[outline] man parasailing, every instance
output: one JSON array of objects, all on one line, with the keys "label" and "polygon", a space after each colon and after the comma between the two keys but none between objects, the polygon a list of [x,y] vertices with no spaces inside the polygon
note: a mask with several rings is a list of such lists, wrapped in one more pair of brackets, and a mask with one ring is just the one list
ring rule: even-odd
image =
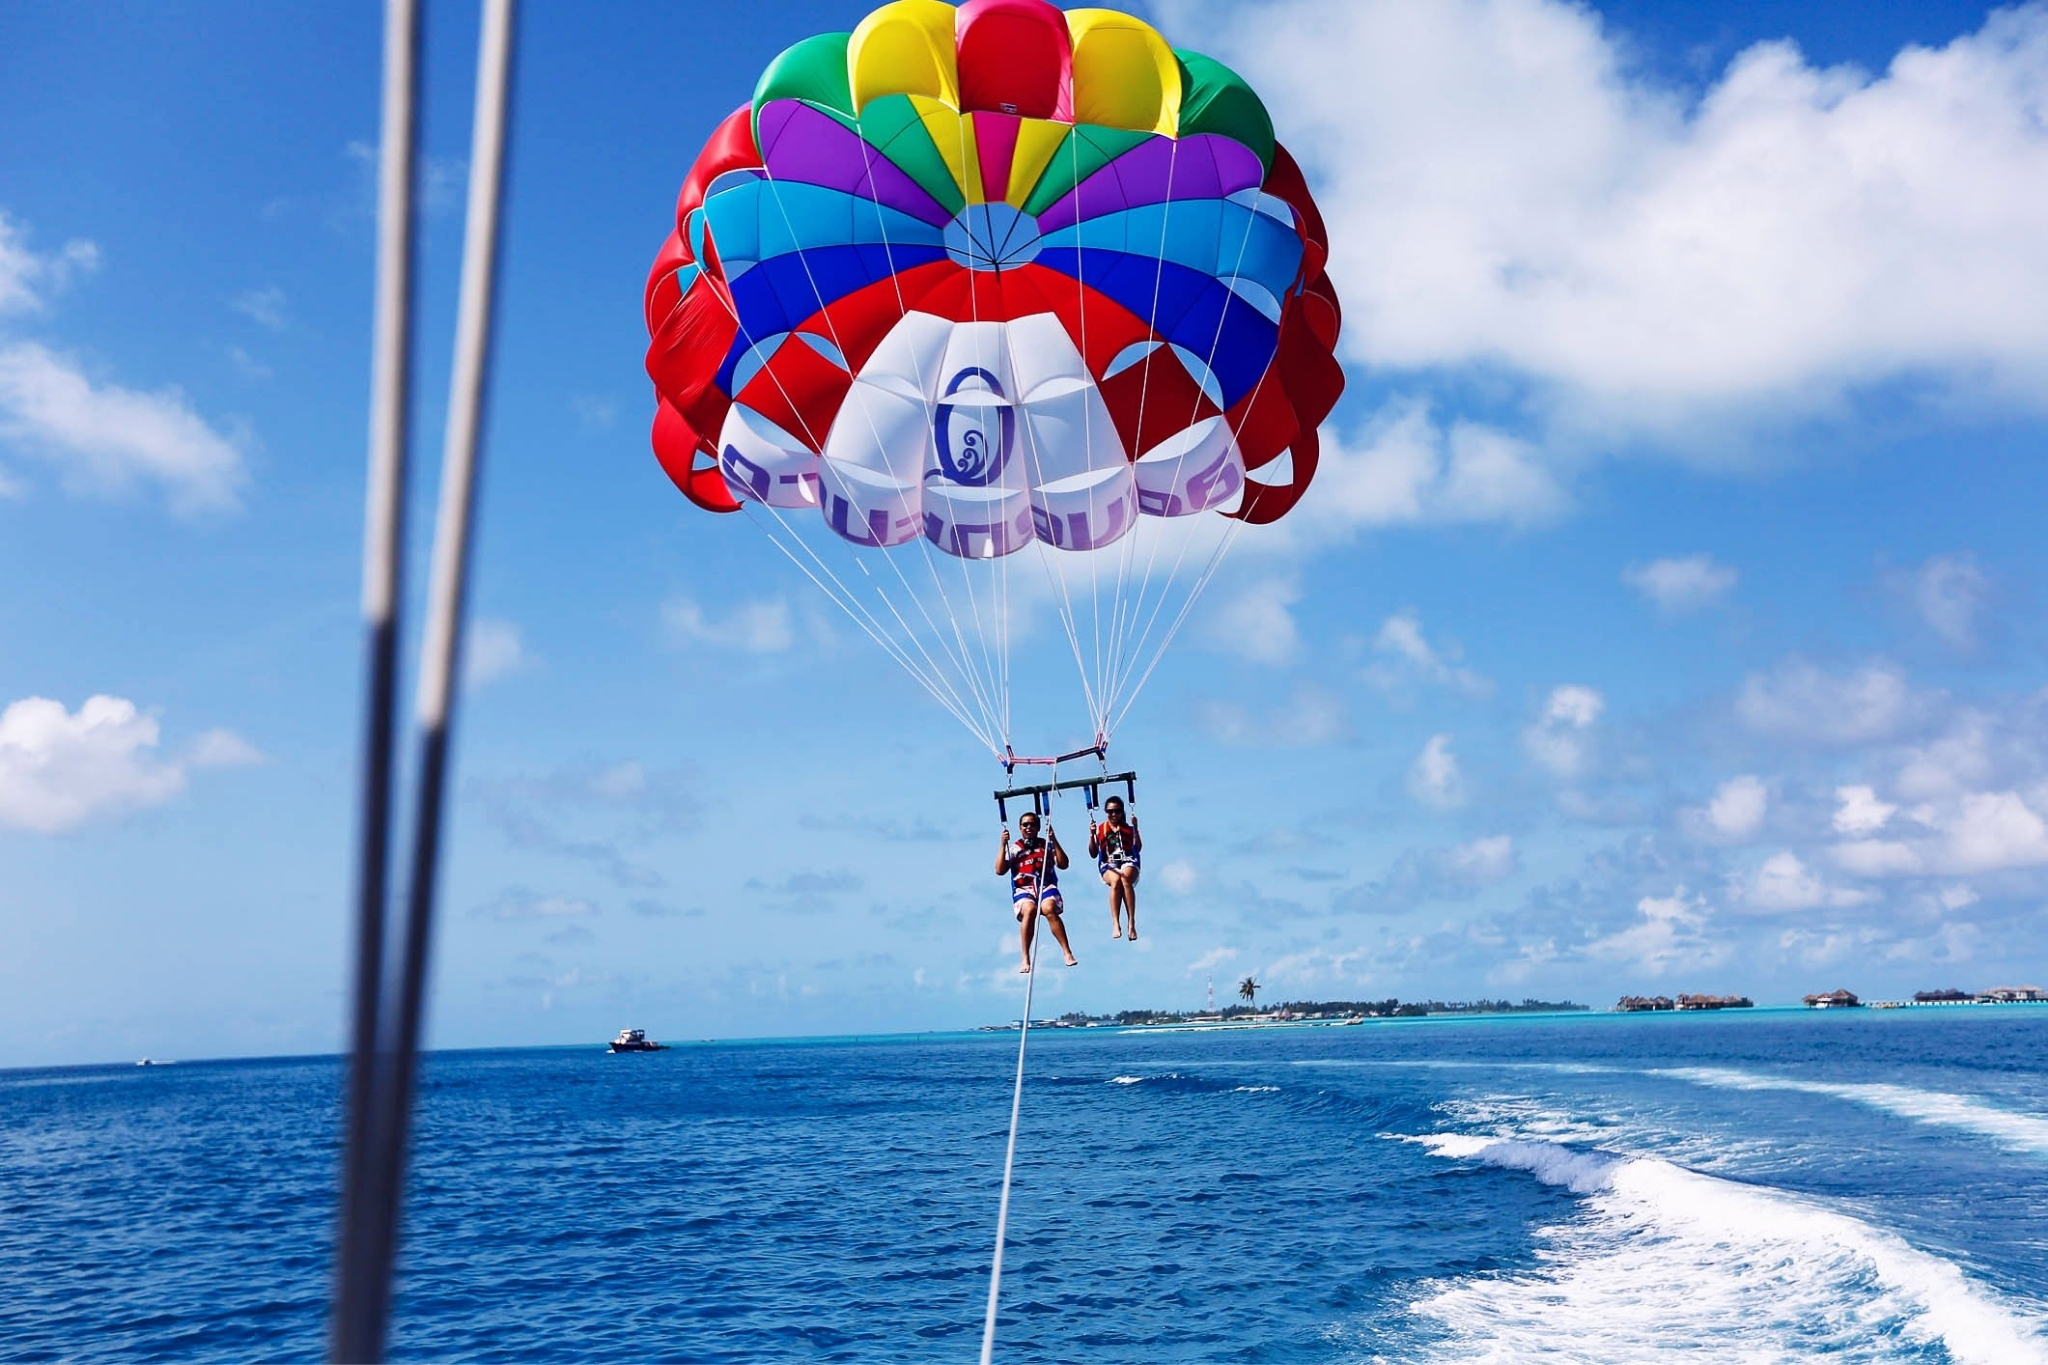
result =
[{"label": "man parasailing", "polygon": [[1039,815],[1029,811],[1019,818],[1021,836],[1013,846],[1007,826],[1002,831],[994,872],[1011,876],[1015,915],[1020,923],[1021,973],[1031,972],[1035,923],[1041,910],[1069,965],[1077,965],[1061,917],[1063,899],[1057,883],[1057,871],[1069,865],[1069,858],[1054,832],[1047,830],[1047,838],[1039,838]]},{"label": "man parasailing", "polygon": [[1091,827],[1088,852],[1096,858],[1099,873],[1109,889],[1114,938],[1124,938],[1124,914],[1128,914],[1130,940],[1136,941],[1136,887],[1140,873],[1142,841],[1134,819],[1127,819],[1124,801],[1112,795],[1104,803],[1105,822]]}]

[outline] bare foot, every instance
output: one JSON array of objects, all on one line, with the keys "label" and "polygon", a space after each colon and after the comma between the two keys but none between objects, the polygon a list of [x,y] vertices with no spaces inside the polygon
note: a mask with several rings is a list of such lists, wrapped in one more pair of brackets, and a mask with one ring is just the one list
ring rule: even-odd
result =
[{"label": "bare foot", "polygon": [[1029,974],[1031,970],[1031,964],[1027,960],[1019,969],[1019,974]]},{"label": "bare foot", "polygon": [[1065,958],[1065,966],[1072,967],[1078,965],[1078,960],[1069,952]]},{"label": "bare foot", "polygon": [[1122,939],[1124,935],[1120,925],[1114,928],[1113,939]]},{"label": "bare foot", "polygon": [[1129,939],[1134,942],[1138,939],[1138,935],[1134,927],[1129,934]]}]

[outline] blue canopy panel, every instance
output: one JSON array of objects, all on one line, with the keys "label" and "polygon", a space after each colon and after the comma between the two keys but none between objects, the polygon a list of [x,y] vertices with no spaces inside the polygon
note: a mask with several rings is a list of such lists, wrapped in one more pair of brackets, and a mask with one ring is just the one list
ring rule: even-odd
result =
[{"label": "blue canopy panel", "polygon": [[692,216],[691,241],[701,245],[702,230],[695,223],[699,214],[707,224],[726,277],[730,280],[744,274],[759,262],[795,251],[845,245],[880,245],[909,248],[943,247],[943,229],[855,194],[814,185],[732,176],[719,178],[724,187],[708,197]]},{"label": "blue canopy panel", "polygon": [[794,251],[760,262],[729,283],[740,326],[717,375],[719,388],[729,394],[733,370],[741,356],[758,343],[778,333],[793,331],[829,304],[892,275],[947,256],[943,245],[913,247],[870,245],[843,245]]},{"label": "blue canopy panel", "polygon": [[1299,272],[1304,248],[1294,227],[1243,204],[1219,200],[1188,200],[1146,206],[1089,219],[1044,235],[1041,241],[1041,256],[1059,247],[1115,251],[1167,260],[1215,276],[1225,281],[1251,281],[1261,288],[1249,292],[1255,298],[1262,291],[1277,300],[1284,298]]},{"label": "blue canopy panel", "polygon": [[1279,327],[1260,305],[1247,299],[1207,272],[1157,258],[1107,250],[1068,249],[1041,253],[1036,262],[1072,275],[1149,323],[1158,337],[1205,360],[1216,374],[1226,410],[1252,389],[1269,366],[1277,350]]}]

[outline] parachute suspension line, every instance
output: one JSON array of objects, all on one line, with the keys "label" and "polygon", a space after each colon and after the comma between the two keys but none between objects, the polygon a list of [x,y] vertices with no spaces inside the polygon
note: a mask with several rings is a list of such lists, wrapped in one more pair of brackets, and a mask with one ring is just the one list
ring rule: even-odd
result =
[{"label": "parachute suspension line", "polygon": [[[1147,323],[1154,337],[1158,337],[1158,308],[1162,291],[1166,249],[1171,224],[1173,175],[1177,167],[1179,140],[1175,139],[1170,143],[1167,176],[1168,194],[1162,205],[1160,231],[1155,253],[1154,290]],[[1161,542],[1165,533],[1162,528],[1162,535],[1153,538],[1137,600],[1130,608],[1132,618],[1141,613],[1146,595],[1150,588]],[[1148,356],[1141,385],[1138,409],[1138,422],[1141,442],[1152,367]],[[1098,667],[1104,674],[1098,686],[1106,693],[1113,693],[1115,673],[1119,672],[1120,655],[1114,654],[1105,671],[1099,663]],[[1119,618],[1123,616],[1124,600],[1120,583],[1117,606]],[[1116,629],[1120,644],[1128,628],[1125,624]],[[1162,596],[1167,589],[1162,585]]]},{"label": "parachute suspension line", "polygon": [[[1172,622],[1157,651],[1146,666],[1117,714],[1118,721],[1127,713],[1183,625],[1211,579],[1247,523],[1243,518],[1232,518],[1232,523],[1213,552],[1208,563]],[[1248,407],[1256,404],[1259,393],[1271,371],[1270,366],[1255,383]],[[1144,635],[1149,636],[1151,625],[1149,621]]]},{"label": "parachute suspension line", "polygon": [[[955,555],[969,599],[970,608],[975,611],[976,633],[982,646],[984,662],[989,664],[992,683],[999,678],[1006,678],[1008,653],[1004,653],[1004,668],[1000,674],[988,655],[987,631],[983,627],[974,593],[971,573],[965,557]],[[968,292],[971,322],[979,324],[979,290],[975,287],[974,270],[968,272]],[[1009,697],[1005,681],[1001,699],[1001,712],[1005,718],[1001,723],[1002,737],[1006,747],[1011,737],[1007,720]],[[935,414],[931,401],[927,398],[927,431],[935,434]],[[972,153],[962,132],[958,149],[963,165]],[[927,562],[931,563],[931,550],[926,543],[923,547]],[[935,580],[939,576],[934,564],[932,570]]]},{"label": "parachute suspension line", "polygon": [[[1000,709],[989,696],[989,688],[993,683],[993,667],[989,668],[989,677],[985,678],[974,666],[972,655],[965,641],[951,597],[932,560],[928,544],[921,535],[918,539],[928,568],[939,591],[958,652],[955,662],[970,690],[974,693],[977,705],[991,730],[1000,728]],[[804,269],[805,276],[833,341],[844,361],[846,352],[809,262],[806,249],[799,245],[795,252]],[[763,162],[762,172],[792,241],[800,241],[781,195],[779,183]],[[910,585],[895,557],[884,554],[905,592],[918,607],[936,637],[940,635],[939,628]],[[976,634],[981,643],[984,666],[988,666],[986,639],[977,619]],[[872,416],[863,410],[876,444],[881,445],[879,431],[875,428]],[[861,563],[863,574],[873,583],[874,578]],[[945,647],[942,636],[939,640],[942,651]],[[927,398],[927,419],[931,417]],[[896,614],[892,603],[891,610],[901,620],[900,612]],[[792,401],[792,411],[800,411]],[[905,623],[906,632],[911,628]],[[900,294],[900,282],[896,287]]]},{"label": "parachute suspension line", "polygon": [[[1103,713],[1078,640],[1078,624],[1063,570],[1055,572],[1053,556],[1056,552],[1034,538],[1032,549],[1046,573],[1053,595],[1054,605],[1070,644],[1090,718],[1091,727],[1100,734]],[[1025,453],[1032,467],[1033,487],[1043,485],[1043,467],[1035,429],[1028,422],[1025,426]],[[1005,621],[1005,657],[1007,665],[1007,621]],[[1011,357],[1014,369],[1014,351]]]},{"label": "parachute suspension line", "polygon": [[[985,725],[977,724],[951,681],[908,626],[904,626],[905,637],[924,659],[929,672],[910,656],[909,649],[896,640],[813,549],[781,516],[779,509],[767,508],[792,541],[801,546],[816,566],[815,572],[752,514],[751,505],[743,502],[742,509],[770,542],[933,697],[935,701],[996,754],[1001,752]],[[886,596],[881,600],[895,613]]]},{"label": "parachute suspension line", "polygon": [[[765,502],[760,505],[767,508],[791,539],[802,546],[821,572],[830,578],[846,599],[833,598],[851,616],[855,616],[856,622],[862,624],[865,630],[895,656],[902,665],[944,705],[956,715],[971,733],[989,745],[994,752],[1000,752],[983,727],[978,727],[963,714],[965,703],[960,701],[955,691],[955,698],[958,708],[947,704],[938,694],[932,683],[923,676],[907,658],[908,650],[902,650],[900,654],[875,631],[879,625],[863,606],[861,612],[868,615],[868,623],[861,623],[851,604],[857,602],[855,596],[829,567],[804,537],[782,517],[780,510]],[[944,672],[926,649],[916,633],[895,609],[893,604],[878,589],[877,594],[902,626],[905,636],[924,658],[932,670],[932,675],[943,679]],[[790,550],[771,535],[770,540],[823,590],[824,584],[800,562]],[[728,308],[728,313],[733,317],[738,333],[748,341],[750,348],[759,344],[757,340],[739,317],[736,311]],[[797,411],[795,401],[772,368],[764,368],[792,410]],[[964,677],[968,671],[964,660],[954,659],[952,661]],[[945,684],[948,691],[954,691],[949,680]],[[945,644],[941,638],[938,642],[943,653]],[[932,626],[934,637],[938,636],[937,626]],[[749,519],[759,526],[759,522],[749,514]],[[833,596],[828,589],[827,596]],[[747,505],[744,499],[741,505]]]},{"label": "parachute suspension line", "polygon": [[[948,655],[960,672],[962,682],[972,697],[983,719],[985,730],[992,737],[995,729],[994,711],[977,675],[966,657],[963,643],[961,656]],[[915,637],[915,632],[889,594],[885,583],[868,568],[866,556],[857,555],[853,562],[879,598],[907,633]],[[936,636],[938,627],[892,556],[882,555],[881,559],[888,560],[897,581]],[[953,628],[958,639],[958,626],[955,618]],[[952,615],[949,602],[947,606],[949,619]],[[991,747],[1000,750],[992,741]]]},{"label": "parachute suspension line", "polygon": [[[1113,660],[1121,659],[1128,617],[1125,608],[1125,594],[1130,578],[1130,570],[1135,558],[1136,538],[1135,527],[1133,534],[1125,536],[1119,546],[1118,572],[1114,598],[1116,609],[1113,617],[1110,656]],[[1106,719],[1097,727],[1106,731]],[[1104,700],[1105,715],[1108,708],[1108,698]]]},{"label": "parachute suspension line", "polygon": [[[1104,713],[1098,684],[1099,678],[1091,674],[1079,638],[1079,621],[1065,567],[1060,565],[1056,553],[1043,542],[1034,541],[1034,548],[1052,593],[1056,610],[1067,635],[1092,727],[1099,737],[1102,731]],[[1078,245],[1075,257],[1076,302],[1079,321],[1079,352],[1084,358],[1088,355],[1085,270]],[[1092,406],[1083,405],[1083,448],[1093,454]],[[1079,182],[1077,137],[1071,131],[1065,140],[1069,149],[1070,169],[1076,186]],[[1042,462],[1037,451],[1034,432],[1031,447],[1035,483],[1043,484]]]},{"label": "parachute suspension line", "polygon": [[[1011,717],[1007,619],[1002,620],[1000,642],[995,661],[988,658],[986,631],[980,619],[979,606],[974,600],[968,565],[960,564],[963,580],[967,587],[985,662],[989,667],[992,693],[999,703],[997,732],[1006,746],[1009,740]],[[875,209],[878,230],[891,267],[889,277],[901,317],[908,315],[909,305],[903,293],[884,212],[878,202]],[[936,412],[921,356],[913,347],[911,355],[928,431],[935,426]],[[869,188],[874,188],[872,149],[862,130],[855,126]],[[926,563],[943,598],[947,593],[927,544],[922,547]],[[1007,562],[999,566],[1003,612],[1007,612]],[[843,359],[847,356],[843,343],[839,343]]]},{"label": "parachute suspension line", "polygon": [[[1233,525],[1226,529],[1208,564],[1193,586],[1162,640],[1157,651],[1145,665],[1140,680],[1121,709],[1116,712],[1116,719],[1120,723],[1160,660],[1170,647],[1182,625],[1244,526],[1242,518],[1233,518]],[[1143,657],[1143,647],[1160,608],[1165,605],[1166,593],[1164,587],[1153,614],[1132,650],[1125,672],[1116,679],[1112,689],[1112,703]],[[1257,213],[1255,206],[1246,219],[1238,253],[1232,266],[1229,278],[1233,283],[1242,277],[1242,267]],[[1212,374],[1228,309],[1220,310],[1206,361]],[[1188,545],[1185,541],[1168,580],[1169,584],[1177,578]],[[1271,368],[1270,364],[1254,384],[1251,402],[1254,406],[1260,391]],[[1192,425],[1199,408],[1199,397],[1191,407],[1189,421]],[[1116,657],[1123,663],[1120,640]],[[1151,568],[1148,563],[1147,578],[1149,582]]]},{"label": "parachute suspension line", "polygon": [[[1150,660],[1117,713],[1118,723],[1127,714],[1169,648],[1211,579],[1246,524],[1235,518],[1200,575]],[[1151,631],[1148,623],[1146,635]]]}]

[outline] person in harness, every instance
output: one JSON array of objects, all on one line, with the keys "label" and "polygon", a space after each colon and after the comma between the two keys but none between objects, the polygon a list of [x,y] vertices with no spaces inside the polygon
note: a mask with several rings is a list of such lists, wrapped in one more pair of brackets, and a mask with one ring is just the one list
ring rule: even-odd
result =
[{"label": "person in harness", "polygon": [[1010,875],[1016,919],[1020,922],[1020,941],[1023,957],[1020,973],[1031,972],[1031,952],[1037,916],[1042,912],[1070,967],[1077,965],[1062,920],[1063,899],[1057,883],[1057,871],[1070,865],[1068,855],[1050,829],[1044,839],[1039,838],[1039,815],[1025,812],[1019,819],[1021,835],[1013,847],[1007,825],[1003,829],[994,872]]},{"label": "person in harness", "polygon": [[1091,827],[1088,853],[1096,858],[1099,872],[1109,891],[1114,938],[1124,938],[1124,916],[1128,916],[1129,940],[1136,941],[1136,887],[1140,873],[1142,840],[1134,820],[1127,819],[1124,801],[1112,795],[1104,803],[1105,822]]}]

